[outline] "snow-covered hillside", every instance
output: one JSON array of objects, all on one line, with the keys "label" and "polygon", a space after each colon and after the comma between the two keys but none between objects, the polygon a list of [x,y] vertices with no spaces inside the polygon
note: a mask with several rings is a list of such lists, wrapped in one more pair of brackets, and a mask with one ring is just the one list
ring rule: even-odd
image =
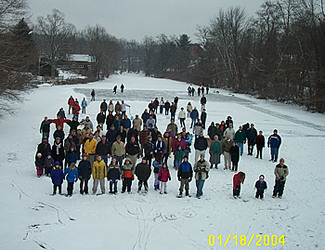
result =
[{"label": "snow-covered hillside", "polygon": [[[278,129],[283,141],[279,155],[285,159],[290,171],[282,200],[271,198],[274,182],[274,163],[269,162],[269,149],[264,150],[263,161],[247,155],[247,144],[238,169],[246,173],[246,180],[242,187],[241,199],[232,199],[232,181],[233,173],[222,168],[212,170],[203,190],[204,196],[199,200],[195,198],[195,180],[190,183],[191,198],[176,199],[179,183],[172,165],[172,157],[169,161],[172,177],[172,181],[167,184],[168,195],[161,195],[153,190],[153,175],[149,181],[149,193],[145,196],[136,193],[137,180],[133,181],[133,194],[106,195],[97,196],[79,194],[79,182],[75,184],[74,195],[70,198],[63,196],[49,196],[52,192],[52,184],[48,177],[37,178],[34,163],[35,150],[41,139],[39,131],[40,123],[46,115],[54,119],[60,106],[67,110],[67,100],[71,94],[79,100],[86,96],[89,104],[88,114],[94,123],[102,99],[123,100],[131,106],[131,115],[142,114],[149,101],[156,97],[172,100],[176,95],[180,98],[179,105],[185,107],[188,101],[199,107],[199,97],[187,97],[186,84],[169,80],[147,78],[140,75],[125,74],[112,77],[108,80],[82,85],[58,86],[54,87],[42,86],[24,97],[25,101],[16,104],[14,115],[7,115],[0,122],[1,137],[0,144],[0,201],[0,218],[2,225],[0,231],[1,249],[156,249],[220,249],[218,236],[222,235],[224,243],[229,234],[246,235],[249,239],[252,234],[285,236],[286,243],[268,247],[274,249],[325,249],[325,198],[324,194],[325,174],[323,167],[325,160],[324,152],[325,144],[325,116],[318,114],[312,114],[295,107],[256,99],[243,95],[230,95],[225,90],[214,94],[212,88],[207,98],[208,126],[212,121],[219,122],[229,115],[233,116],[235,129],[246,122],[254,123],[257,130],[262,130],[265,136],[269,136],[274,128]],[[269,187],[263,200],[255,200],[254,184],[260,174],[264,174]],[[164,132],[169,120],[166,116],[157,114],[159,131]],[[125,93],[112,94],[112,86],[122,83],[126,86]],[[96,102],[90,102],[90,93],[93,87],[96,91]],[[235,240],[231,237],[226,248],[235,249]],[[215,246],[209,246],[209,235],[215,235]],[[255,237],[248,249],[259,249]],[[54,125],[51,125],[51,146],[53,141]],[[190,163],[194,161],[194,148],[190,156]],[[62,187],[66,193],[66,181]],[[64,128],[68,134],[68,126]],[[92,179],[89,184],[92,188]]]}]

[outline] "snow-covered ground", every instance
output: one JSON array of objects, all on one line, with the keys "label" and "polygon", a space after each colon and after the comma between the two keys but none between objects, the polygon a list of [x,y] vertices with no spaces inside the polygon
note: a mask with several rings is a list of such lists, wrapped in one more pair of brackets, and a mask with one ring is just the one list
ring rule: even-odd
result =
[{"label": "snow-covered ground", "polygon": [[[85,96],[89,103],[88,114],[94,123],[102,99],[122,100],[131,105],[131,115],[141,114],[151,99],[162,96],[171,101],[176,95],[180,97],[179,106],[185,106],[190,101],[199,108],[199,98],[186,96],[186,84],[169,80],[146,78],[140,75],[125,74],[112,77],[106,80],[85,85],[63,86],[43,86],[24,96],[24,102],[17,103],[14,115],[7,115],[0,122],[1,137],[0,144],[0,173],[1,193],[0,219],[2,223],[0,235],[2,249],[35,249],[39,248],[54,249],[220,249],[218,236],[222,235],[223,243],[229,234],[246,235],[249,239],[252,234],[285,236],[285,245],[268,246],[273,249],[325,249],[325,207],[324,187],[325,181],[324,161],[325,135],[325,115],[308,113],[296,107],[256,99],[243,95],[233,96],[222,90],[217,94],[210,90],[206,107],[208,113],[207,126],[213,121],[218,123],[229,115],[233,116],[235,128],[247,122],[254,123],[257,130],[262,130],[267,137],[276,127],[283,140],[279,155],[285,159],[290,171],[282,200],[271,198],[274,181],[274,163],[269,162],[269,149],[264,150],[263,161],[247,155],[247,148],[245,144],[245,153],[240,160],[239,169],[247,174],[241,193],[242,199],[232,199],[232,172],[221,167],[210,171],[210,177],[205,183],[203,199],[195,199],[195,182],[191,181],[190,190],[193,196],[180,199],[176,198],[179,185],[175,171],[171,167],[172,181],[167,184],[168,195],[161,195],[153,190],[153,175],[149,180],[150,190],[147,196],[136,194],[137,181],[133,181],[133,194],[127,194],[92,196],[79,194],[79,183],[75,184],[74,195],[70,198],[63,196],[50,196],[53,187],[48,177],[37,178],[34,163],[35,150],[41,139],[39,125],[45,115],[55,118],[58,108],[63,107],[66,111],[68,97],[72,95],[80,100]],[[254,199],[254,183],[263,172],[269,187],[263,201]],[[159,131],[164,132],[169,121],[164,115],[157,114]],[[126,87],[125,94],[112,95],[112,86],[123,83]],[[90,102],[90,94],[92,87],[97,91],[96,102]],[[235,240],[231,237],[226,248],[235,250]],[[216,241],[214,247],[209,245],[209,235],[215,235]],[[255,237],[248,249],[258,249]],[[190,157],[190,163],[194,161],[194,152]],[[66,193],[66,182],[62,188]],[[69,126],[64,126],[67,134]],[[172,167],[172,158],[168,165]],[[53,124],[51,133],[55,131]]]}]

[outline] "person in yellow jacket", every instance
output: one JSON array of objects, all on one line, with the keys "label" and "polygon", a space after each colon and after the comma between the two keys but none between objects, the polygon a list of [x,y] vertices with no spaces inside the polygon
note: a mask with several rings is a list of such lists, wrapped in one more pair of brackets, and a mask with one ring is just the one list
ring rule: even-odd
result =
[{"label": "person in yellow jacket", "polygon": [[88,154],[87,155],[87,160],[89,160],[92,166],[95,160],[95,157],[97,144],[97,140],[94,139],[92,133],[90,133],[89,137],[90,138],[86,140],[84,144],[84,153]]},{"label": "person in yellow jacket", "polygon": [[93,183],[93,194],[96,194],[98,185],[98,183],[100,183],[101,193],[104,194],[105,192],[105,177],[107,177],[107,170],[105,162],[102,159],[101,155],[97,155],[97,160],[93,163],[92,167]]}]

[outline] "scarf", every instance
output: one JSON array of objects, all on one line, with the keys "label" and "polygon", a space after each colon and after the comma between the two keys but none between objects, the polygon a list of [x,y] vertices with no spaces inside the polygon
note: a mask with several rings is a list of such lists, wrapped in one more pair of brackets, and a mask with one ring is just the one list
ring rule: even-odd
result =
[{"label": "scarf", "polygon": [[59,150],[61,147],[62,146],[61,141],[58,145],[55,141],[56,151],[56,155],[59,155]]}]

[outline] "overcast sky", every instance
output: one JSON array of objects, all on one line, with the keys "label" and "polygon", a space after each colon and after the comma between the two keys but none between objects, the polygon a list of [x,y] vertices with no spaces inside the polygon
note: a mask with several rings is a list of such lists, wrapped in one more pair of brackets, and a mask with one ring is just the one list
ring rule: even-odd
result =
[{"label": "overcast sky", "polygon": [[141,42],[146,35],[155,37],[160,34],[173,35],[188,34],[193,42],[196,40],[195,36],[197,25],[204,26],[208,25],[210,20],[217,15],[220,8],[226,9],[232,6],[234,7],[239,6],[244,8],[248,16],[253,16],[262,3],[262,0],[165,0],[28,0],[33,22],[39,16],[45,16],[50,13],[54,8],[58,9],[65,14],[66,21],[72,23],[80,30],[89,25],[91,26],[99,24],[107,28],[108,33],[118,38],[124,38],[129,40],[134,39]]}]

